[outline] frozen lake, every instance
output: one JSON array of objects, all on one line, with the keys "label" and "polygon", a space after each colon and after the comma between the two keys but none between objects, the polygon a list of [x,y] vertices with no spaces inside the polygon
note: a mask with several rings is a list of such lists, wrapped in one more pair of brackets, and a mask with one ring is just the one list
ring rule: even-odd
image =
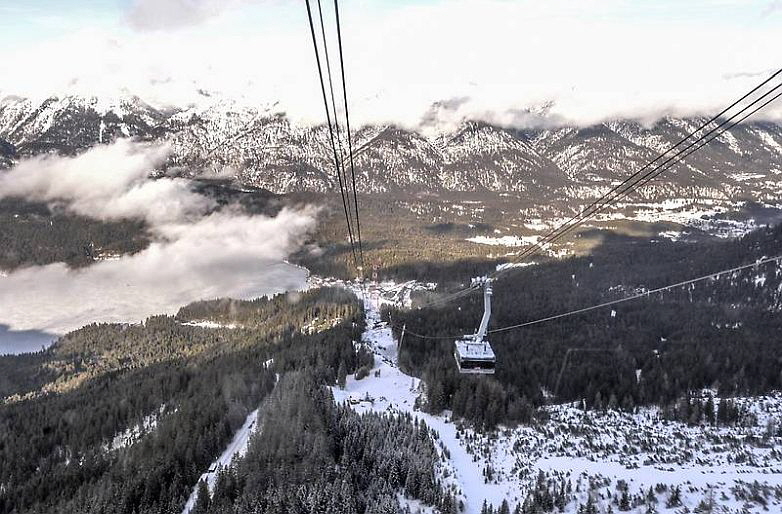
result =
[{"label": "frozen lake", "polygon": [[34,352],[45,348],[52,344],[58,336],[57,335],[37,330],[11,330],[9,326],[4,324],[0,324],[0,355],[26,353]]},{"label": "frozen lake", "polygon": [[85,270],[71,270],[62,264],[27,268],[0,278],[0,354],[32,352],[48,346],[59,336],[93,322],[137,323],[152,315],[163,314],[173,315],[183,306],[193,301],[223,297],[249,299],[301,288],[305,285],[308,275],[307,269],[283,262],[271,262],[258,259],[236,267],[229,263],[213,263],[196,270],[186,264],[175,261],[167,263],[156,270],[143,273],[134,271],[121,260],[98,263]]}]

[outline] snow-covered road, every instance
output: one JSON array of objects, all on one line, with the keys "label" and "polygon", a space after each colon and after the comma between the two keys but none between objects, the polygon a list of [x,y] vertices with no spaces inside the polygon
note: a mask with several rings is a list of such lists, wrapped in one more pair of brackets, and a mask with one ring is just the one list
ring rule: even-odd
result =
[{"label": "snow-covered road", "polygon": [[[249,414],[241,427],[235,434],[232,440],[219,458],[211,464],[209,470],[200,476],[199,481],[203,480],[207,483],[210,493],[213,492],[216,483],[219,470],[229,466],[234,458],[238,456],[242,456],[246,454],[250,438],[259,428],[258,418],[259,414],[259,408]],[[198,482],[194,487],[188,500],[181,514],[189,514],[194,507],[198,496]]]}]

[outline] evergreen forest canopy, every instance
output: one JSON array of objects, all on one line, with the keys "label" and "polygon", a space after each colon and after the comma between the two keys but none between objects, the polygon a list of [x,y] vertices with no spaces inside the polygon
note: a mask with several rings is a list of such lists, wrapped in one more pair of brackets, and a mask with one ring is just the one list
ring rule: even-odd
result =
[{"label": "evergreen forest canopy", "polygon": [[[61,512],[179,513],[201,474],[223,450],[250,412],[261,406],[263,429],[251,442],[248,455],[220,474],[213,498],[200,493],[195,512],[321,512],[396,513],[398,493],[450,512],[458,511],[454,491],[443,488],[434,471],[439,455],[433,432],[411,416],[361,415],[335,402],[324,385],[344,384],[347,374],[364,377],[373,365],[373,354],[359,342],[365,324],[362,306],[353,294],[337,287],[246,301],[222,299],[195,302],[180,309],[176,316],[153,316],[141,324],[91,324],[62,337],[52,348],[33,354],[0,357],[0,513]],[[693,423],[737,423],[742,415],[728,400],[719,406],[688,397],[693,390],[713,386],[724,396],[762,393],[782,387],[782,322],[777,313],[782,304],[782,268],[768,264],[678,290],[609,308],[489,336],[498,358],[497,375],[477,378],[457,375],[452,355],[452,341],[405,337],[399,361],[404,371],[423,378],[427,388],[419,406],[434,413],[450,407],[455,415],[486,429],[501,423],[538,422],[544,402],[583,400],[587,407],[631,409],[637,405],[660,404],[668,416]],[[645,240],[599,232],[583,235],[603,240],[589,256],[540,262],[507,275],[496,285],[491,329],[537,319],[728,268],[782,253],[782,226],[758,230],[738,240],[695,244]],[[393,310],[394,324],[431,337],[472,333],[482,313],[482,297],[474,295],[437,309]],[[437,264],[397,265],[384,270],[386,276],[436,279],[442,290],[494,269],[495,261],[474,259]],[[563,491],[549,494],[541,488],[529,502],[551,503]]]},{"label": "evergreen forest canopy", "polygon": [[[38,354],[0,357],[0,377],[11,377],[2,382],[0,413],[0,512],[67,513],[71,512],[154,513],[179,513],[200,475],[223,450],[246,417],[275,388],[276,376],[291,371],[306,373],[315,384],[334,384],[340,373],[352,373],[372,356],[354,345],[363,330],[363,313],[355,297],[341,289],[320,289],[295,296],[284,295],[240,305],[273,322],[249,328],[206,328],[184,325],[174,317],[156,316],[139,325],[94,324],[67,335],[51,348]],[[315,316],[342,320],[328,330],[303,333],[299,328]],[[155,428],[151,434],[133,436],[133,429],[152,422]]]},{"label": "evergreen forest canopy", "polygon": [[26,201],[18,198],[0,198],[0,270],[13,270],[19,267],[63,262],[72,267],[84,267],[104,255],[134,254],[148,246],[150,240],[145,222],[138,220],[100,221],[67,212],[54,205]]},{"label": "evergreen forest canopy", "polygon": [[[490,334],[489,338],[497,356],[497,373],[492,377],[459,376],[454,366],[451,339],[423,339],[407,333],[400,358],[401,368],[424,379],[429,389],[424,407],[435,413],[447,408],[481,425],[491,427],[498,423],[529,422],[535,415],[535,408],[550,399],[559,402],[583,400],[592,408],[630,408],[644,404],[670,406],[693,390],[716,387],[721,395],[757,394],[782,387],[782,318],[777,314],[782,305],[782,269],[776,262],[616,306],[518,329]],[[545,260],[507,275],[495,284],[490,330],[550,316],[752,262],[761,258],[782,254],[782,226],[760,229],[738,240],[694,244],[663,241],[656,242],[606,233],[595,234],[604,240],[589,256],[555,261]],[[474,333],[483,311],[483,295],[475,294],[441,307],[391,311],[397,338],[403,324],[416,333],[432,337]],[[468,284],[470,277],[491,272],[494,263],[465,262],[448,264],[449,280]]]}]

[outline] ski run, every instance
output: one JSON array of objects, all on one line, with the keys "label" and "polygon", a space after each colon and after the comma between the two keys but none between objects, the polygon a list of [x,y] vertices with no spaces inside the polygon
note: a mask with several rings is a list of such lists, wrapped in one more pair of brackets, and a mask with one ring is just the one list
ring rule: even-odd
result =
[{"label": "ski run", "polygon": [[[755,427],[729,427],[693,426],[665,420],[655,408],[637,409],[635,413],[583,411],[575,405],[558,405],[547,407],[549,420],[541,425],[499,429],[492,433],[477,432],[452,420],[448,412],[434,416],[416,409],[416,397],[426,393],[420,380],[405,374],[397,367],[398,343],[387,323],[381,320],[380,309],[385,302],[409,307],[411,291],[434,286],[409,282],[404,284],[383,283],[363,290],[355,284],[349,286],[365,304],[366,328],[362,339],[375,353],[375,366],[368,376],[359,381],[349,376],[345,388],[332,387],[336,401],[349,403],[357,412],[408,412],[423,420],[436,432],[444,459],[439,474],[445,485],[459,492],[466,514],[479,514],[485,501],[497,507],[506,499],[512,507],[523,500],[541,472],[571,481],[577,500],[567,505],[565,512],[575,512],[591,495],[600,512],[606,512],[616,494],[620,483],[632,494],[647,495],[651,487],[657,498],[657,512],[680,512],[684,506],[693,511],[703,499],[713,498],[727,512],[782,512],[782,394],[736,400],[756,416]],[[670,489],[676,486],[681,487],[682,507],[665,508]],[[431,511],[428,507],[399,498],[414,510]],[[737,497],[753,497],[761,501],[749,503]],[[646,512],[646,506],[634,508],[631,512]],[[492,470],[490,480],[485,473],[487,467]]]},{"label": "ski run", "polygon": [[[420,379],[404,374],[397,366],[398,343],[387,323],[381,320],[380,308],[385,304],[409,307],[411,294],[416,290],[434,288],[434,284],[387,282],[364,288],[354,283],[311,277],[309,287],[338,286],[349,288],[363,301],[366,325],[361,341],[375,353],[375,365],[369,375],[360,381],[349,375],[344,388],[331,387],[336,402],[347,402],[356,412],[409,412],[435,430],[442,461],[439,466],[440,479],[463,503],[465,514],[479,514],[484,502],[498,506],[505,500],[512,506],[522,502],[542,471],[549,477],[563,478],[572,484],[575,498],[565,508],[566,513],[576,513],[579,505],[591,497],[600,512],[617,511],[612,503],[621,488],[638,495],[654,494],[657,498],[656,512],[692,512],[703,499],[714,498],[723,513],[782,512],[782,394],[733,399],[754,415],[754,426],[730,427],[692,426],[663,419],[657,408],[639,408],[633,413],[584,411],[574,404],[546,406],[549,419],[543,423],[482,433],[451,419],[449,411],[437,416],[416,409],[416,398],[426,393]],[[250,438],[259,428],[259,409],[251,412],[224,452],[201,477],[213,491],[219,469],[230,465],[234,458],[245,455]],[[400,504],[414,512],[431,513],[433,508],[400,496]],[[667,494],[677,485],[681,490],[682,506],[666,508]],[[182,513],[189,514],[197,499],[197,483]],[[647,512],[645,505],[630,512]]]}]

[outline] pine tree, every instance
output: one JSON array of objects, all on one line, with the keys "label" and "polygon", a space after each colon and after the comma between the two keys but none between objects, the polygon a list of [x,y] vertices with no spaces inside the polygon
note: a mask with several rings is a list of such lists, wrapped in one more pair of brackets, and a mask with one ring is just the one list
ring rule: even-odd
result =
[{"label": "pine tree", "polygon": [[206,514],[209,509],[211,501],[209,491],[205,480],[200,480],[198,484],[197,493],[197,499],[193,508],[192,512],[195,514]]},{"label": "pine tree", "polygon": [[666,502],[666,508],[674,508],[682,506],[681,497],[681,493],[680,486],[677,485],[672,489],[669,497]]},{"label": "pine tree", "polygon": [[618,506],[620,511],[627,511],[631,510],[631,503],[629,494],[627,490],[624,490],[619,501],[619,505]]},{"label": "pine tree", "polygon": [[715,410],[713,397],[710,394],[705,405],[704,412],[705,417],[707,423],[711,424],[715,424],[714,410]]},{"label": "pine tree", "polygon": [[339,367],[337,373],[337,385],[342,389],[344,389],[346,385],[347,371],[344,360],[340,362]]}]

